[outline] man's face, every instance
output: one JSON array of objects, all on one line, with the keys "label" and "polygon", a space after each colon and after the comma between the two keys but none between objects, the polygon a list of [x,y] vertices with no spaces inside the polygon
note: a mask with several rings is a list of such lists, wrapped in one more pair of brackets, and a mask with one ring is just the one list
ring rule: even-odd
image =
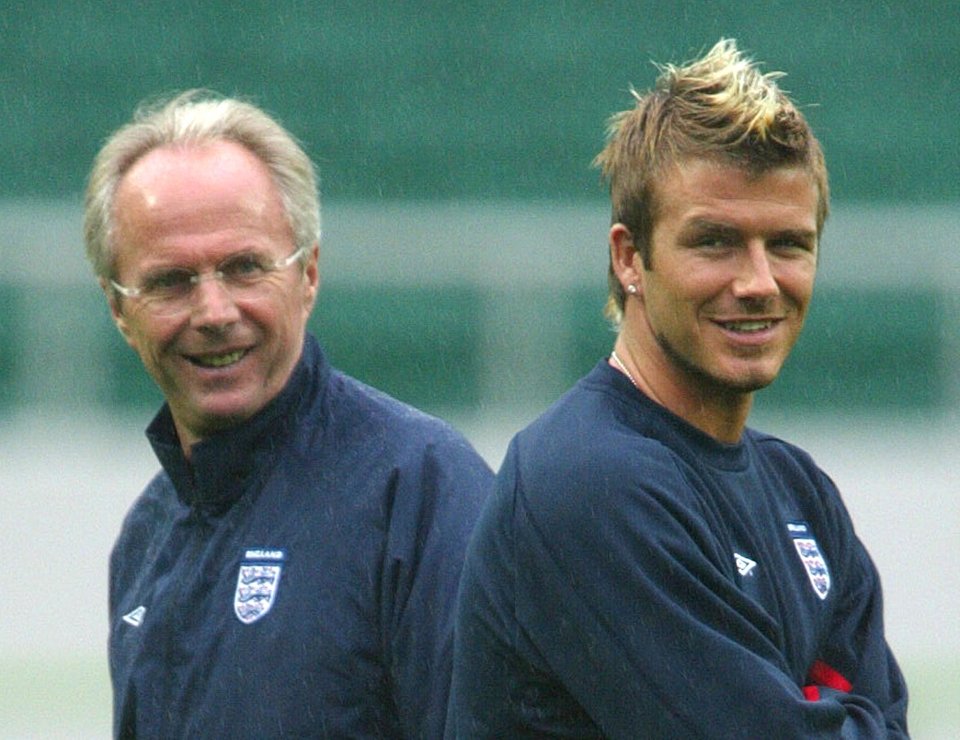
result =
[{"label": "man's face", "polygon": [[638,331],[655,341],[646,343],[681,387],[693,393],[750,392],[772,383],[799,335],[813,291],[816,268],[817,235],[816,230],[817,189],[811,177],[800,169],[782,168],[756,177],[734,166],[694,158],[666,171],[657,185],[658,210],[651,240],[651,270],[639,269],[641,310]]},{"label": "man's face", "polygon": [[184,448],[218,430],[229,427],[255,414],[282,390],[301,354],[305,328],[318,285],[317,250],[312,250],[305,270],[298,264],[268,274],[255,290],[233,293],[210,274],[229,257],[245,252],[276,261],[295,252],[294,238],[277,191],[264,164],[244,147],[232,142],[221,141],[204,145],[156,148],[139,159],[121,180],[115,202],[116,282],[135,288],[173,268],[183,268],[203,276],[179,311],[169,313],[143,297],[113,296],[107,288],[117,325],[167,399]]}]

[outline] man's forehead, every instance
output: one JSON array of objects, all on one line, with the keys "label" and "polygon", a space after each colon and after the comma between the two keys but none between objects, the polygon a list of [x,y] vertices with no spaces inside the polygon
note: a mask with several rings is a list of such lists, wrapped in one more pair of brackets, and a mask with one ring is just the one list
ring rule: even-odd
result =
[{"label": "man's forehead", "polygon": [[789,166],[770,168],[760,171],[730,163],[719,162],[709,159],[694,159],[682,162],[663,171],[656,180],[655,191],[661,203],[672,198],[722,201],[783,199],[797,205],[808,205],[815,210],[817,204],[818,186],[811,172],[799,166]]},{"label": "man's forehead", "polygon": [[234,171],[254,170],[267,173],[266,165],[251,151],[237,142],[223,139],[165,144],[155,147],[144,153],[133,162],[122,176],[120,182],[121,187],[126,183],[144,184],[168,177],[190,176],[192,170],[206,171],[215,168],[219,170]]},{"label": "man's forehead", "polygon": [[114,219],[119,243],[149,243],[153,253],[163,245],[187,243],[207,235],[222,234],[225,239],[243,241],[265,236],[292,242],[293,238],[280,195],[266,167],[256,156],[240,145],[225,140],[205,145],[169,146],[151,151],[135,164],[120,183],[114,201]]},{"label": "man's forehead", "polygon": [[252,209],[259,212],[282,207],[282,200],[268,168],[258,157],[241,145],[230,141],[216,141],[205,144],[169,145],[151,150],[131,166],[119,182],[114,203],[116,219],[121,220],[131,209],[148,212],[161,208],[180,210],[186,215],[218,203],[223,207]]}]

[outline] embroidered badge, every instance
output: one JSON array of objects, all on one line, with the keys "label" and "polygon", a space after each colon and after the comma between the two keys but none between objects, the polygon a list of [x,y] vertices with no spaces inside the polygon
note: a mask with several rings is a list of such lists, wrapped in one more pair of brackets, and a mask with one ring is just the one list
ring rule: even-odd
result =
[{"label": "embroidered badge", "polygon": [[276,549],[247,549],[240,565],[234,597],[234,611],[238,619],[245,624],[253,623],[267,614],[275,602],[285,556],[285,551]]},{"label": "embroidered badge", "polygon": [[790,522],[787,526],[793,540],[796,550],[807,573],[816,595],[822,600],[826,599],[831,585],[831,578],[826,562],[808,525],[804,522]]}]

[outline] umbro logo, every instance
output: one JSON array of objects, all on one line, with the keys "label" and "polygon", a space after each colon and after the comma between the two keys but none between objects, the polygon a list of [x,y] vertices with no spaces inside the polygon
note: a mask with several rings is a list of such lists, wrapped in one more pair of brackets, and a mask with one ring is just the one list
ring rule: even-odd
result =
[{"label": "umbro logo", "polygon": [[122,617],[122,620],[131,626],[138,627],[142,625],[146,611],[146,607],[142,605]]},{"label": "umbro logo", "polygon": [[745,576],[752,575],[752,572],[756,566],[757,562],[745,556],[735,552],[734,554],[735,562],[738,571],[741,576]]}]

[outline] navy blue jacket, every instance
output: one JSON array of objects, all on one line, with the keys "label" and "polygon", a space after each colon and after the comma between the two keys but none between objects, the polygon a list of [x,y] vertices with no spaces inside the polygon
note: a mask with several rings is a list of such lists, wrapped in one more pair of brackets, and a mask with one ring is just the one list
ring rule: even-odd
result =
[{"label": "navy blue jacket", "polygon": [[[884,638],[880,582],[834,485],[801,449],[749,429],[737,445],[720,444],[645,397],[603,361],[537,422],[514,438],[469,548],[461,582],[448,735],[461,738],[748,738],[905,737],[907,688]],[[820,661],[847,679],[852,688],[813,668]],[[819,697],[803,695],[803,686],[821,683]]]},{"label": "navy blue jacket", "polygon": [[117,737],[194,738],[352,737],[435,738],[443,733],[452,647],[452,609],[466,542],[493,476],[468,443],[447,425],[398,402],[330,368],[315,340],[308,336],[303,356],[282,394],[247,423],[195,445],[189,465],[182,454],[166,406],[147,432],[163,467],[128,513],[110,561],[110,665],[114,694],[114,732]]}]

